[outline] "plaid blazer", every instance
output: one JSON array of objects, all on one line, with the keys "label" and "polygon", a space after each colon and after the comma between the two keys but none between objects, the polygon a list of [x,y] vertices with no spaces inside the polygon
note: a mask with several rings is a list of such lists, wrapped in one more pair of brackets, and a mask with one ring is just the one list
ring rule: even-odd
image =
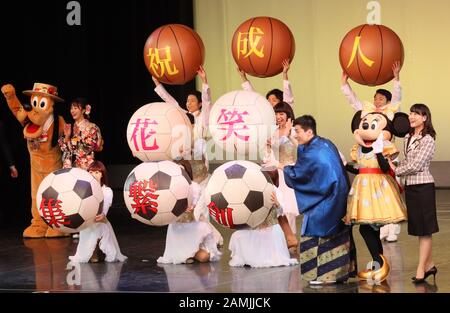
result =
[{"label": "plaid blazer", "polygon": [[435,152],[435,140],[429,135],[415,137],[411,137],[409,134],[405,136],[404,145],[405,160],[401,161],[395,171],[395,174],[405,179],[405,185],[414,185],[430,183],[434,183],[434,179],[430,172],[430,164]]}]

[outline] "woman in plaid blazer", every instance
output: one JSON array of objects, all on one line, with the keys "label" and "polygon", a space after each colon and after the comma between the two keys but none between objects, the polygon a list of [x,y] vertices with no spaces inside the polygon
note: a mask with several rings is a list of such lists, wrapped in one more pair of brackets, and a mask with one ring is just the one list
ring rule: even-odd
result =
[{"label": "woman in plaid blazer", "polygon": [[430,172],[430,163],[433,157],[435,150],[435,141],[436,133],[432,124],[431,113],[428,107],[423,104],[414,104],[410,109],[409,119],[411,128],[410,133],[405,136],[404,145],[405,160],[401,161],[397,167],[390,162],[392,168],[397,176],[404,178],[405,182],[405,195],[408,217],[408,234],[414,236],[419,236],[419,262],[416,273],[416,276],[412,278],[413,283],[423,283],[428,276],[432,275],[435,277],[437,270],[432,259],[432,234],[439,231],[436,213],[435,190],[434,179]]}]

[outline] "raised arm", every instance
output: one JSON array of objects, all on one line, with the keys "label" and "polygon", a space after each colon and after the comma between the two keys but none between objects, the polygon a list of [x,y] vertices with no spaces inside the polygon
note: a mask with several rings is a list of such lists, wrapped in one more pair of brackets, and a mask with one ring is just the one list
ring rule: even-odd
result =
[{"label": "raised arm", "polygon": [[348,82],[348,76],[343,70],[341,78],[341,90],[344,95],[349,103],[355,111],[358,111],[363,109],[363,105],[354,92],[351,88]]},{"label": "raised arm", "polygon": [[247,78],[246,74],[243,70],[238,67],[237,66],[237,70],[242,80],[242,84],[241,85],[243,89],[243,90],[248,91],[254,91],[254,89],[252,85],[248,79]]},{"label": "raised arm", "polygon": [[203,67],[204,66],[200,66],[199,70],[197,72],[198,76],[201,78],[202,82],[202,113],[203,117],[202,121],[203,125],[202,125],[204,129],[208,129],[207,128],[209,124],[209,118],[212,105],[210,88],[208,84],[206,72]]},{"label": "raised arm", "polygon": [[[400,83],[399,76],[401,69],[401,65],[400,61],[396,61],[392,66],[392,70],[394,75],[392,97],[391,104],[394,105],[400,104],[402,99],[402,88]],[[400,105],[397,110],[400,111]]]},{"label": "raised arm", "polygon": [[283,73],[282,71],[283,79],[283,101],[287,103],[292,106],[294,105],[294,98],[291,86],[288,77],[288,72],[290,68],[290,61],[289,59],[285,59],[282,63],[283,67]]},{"label": "raised arm", "polygon": [[1,90],[4,96],[11,111],[19,122],[23,125],[25,124],[25,121],[27,117],[27,113],[24,109],[17,96],[16,95],[15,89],[12,85],[8,84],[2,87]]},{"label": "raised arm", "polygon": [[[159,80],[152,76],[152,79],[155,84],[155,91],[164,101],[165,102],[170,104],[174,104],[178,106],[179,106],[178,102],[168,93],[164,87],[159,81]],[[187,112],[186,110],[182,109],[183,111]]]}]

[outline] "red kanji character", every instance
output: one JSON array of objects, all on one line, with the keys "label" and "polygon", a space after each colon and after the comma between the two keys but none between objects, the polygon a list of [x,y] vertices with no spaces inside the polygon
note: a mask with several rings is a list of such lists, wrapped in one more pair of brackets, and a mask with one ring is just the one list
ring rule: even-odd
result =
[{"label": "red kanji character", "polygon": [[211,202],[208,206],[209,212],[212,217],[219,223],[223,225],[228,227],[233,228],[235,227],[232,216],[232,209],[230,208],[218,208],[215,202]]},{"label": "red kanji character", "polygon": [[[142,181],[135,181],[130,187],[129,193],[129,197],[133,198],[133,203],[131,205],[134,210],[135,214],[141,213],[145,216],[150,215],[154,216],[157,212],[158,203],[151,200],[158,200],[159,195],[155,194],[157,188],[157,184],[152,180],[144,180]],[[148,209],[151,212],[147,212]]]},{"label": "red kanji character", "polygon": [[43,198],[40,205],[40,209],[42,212],[44,219],[50,227],[54,227],[58,228],[62,225],[70,225],[70,220],[67,219],[66,215],[62,212],[61,205],[62,201],[51,198],[47,199]]}]

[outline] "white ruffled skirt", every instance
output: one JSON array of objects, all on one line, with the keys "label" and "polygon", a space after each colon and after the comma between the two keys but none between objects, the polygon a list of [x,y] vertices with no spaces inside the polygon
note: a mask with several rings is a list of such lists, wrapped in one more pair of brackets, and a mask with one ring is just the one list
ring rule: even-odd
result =
[{"label": "white ruffled skirt", "polygon": [[229,266],[237,267],[247,265],[257,268],[265,267],[288,266],[298,264],[298,260],[290,257],[289,252],[283,231],[278,224],[261,229],[251,230],[239,230],[234,232],[230,238],[229,249],[231,252],[231,259],[229,262]]},{"label": "white ruffled skirt", "polygon": [[217,244],[214,235],[213,228],[208,222],[200,221],[196,221],[188,223],[176,223],[169,224],[167,231],[165,250],[163,256],[158,258],[157,263],[174,264],[179,264],[186,263],[187,258],[193,258],[200,248],[206,251],[210,254],[210,261],[217,261],[220,259],[221,253],[217,248]]},{"label": "white ruffled skirt", "polygon": [[99,248],[106,254],[105,261],[108,262],[124,261],[128,258],[122,254],[113,229],[110,223],[106,222],[107,223],[95,223],[87,229],[80,231],[79,240],[75,256],[69,256],[69,259],[75,262],[88,263],[97,245],[98,239],[100,239]]}]

